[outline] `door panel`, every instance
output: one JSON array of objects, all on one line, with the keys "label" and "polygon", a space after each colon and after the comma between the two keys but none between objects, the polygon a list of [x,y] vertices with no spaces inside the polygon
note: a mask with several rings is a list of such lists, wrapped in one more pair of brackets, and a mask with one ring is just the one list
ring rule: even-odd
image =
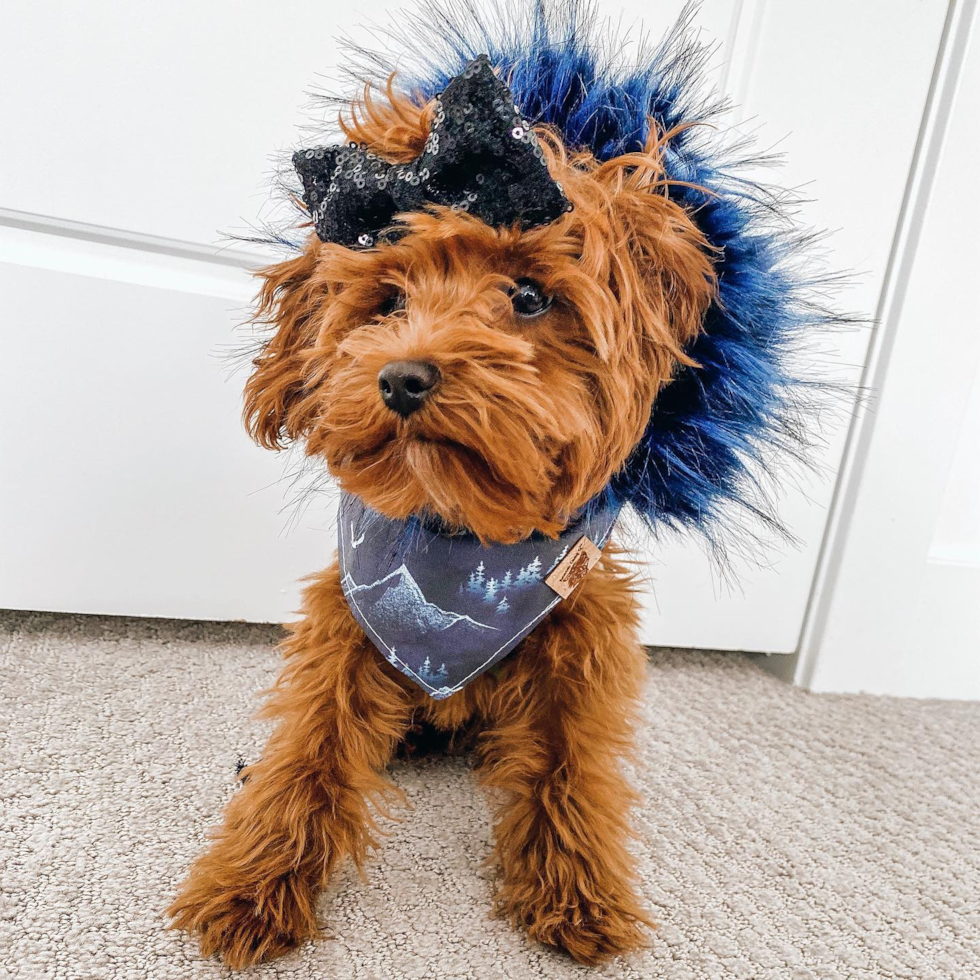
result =
[{"label": "door panel", "polygon": [[36,267],[0,265],[0,286],[8,315],[19,328],[5,333],[0,386],[4,394],[0,449],[4,467],[0,490],[0,602],[5,607],[217,619],[279,619],[296,607],[295,580],[326,563],[332,550],[331,513],[323,512],[301,533],[282,536],[281,461],[249,444],[239,428],[239,380],[227,384],[215,351],[224,344],[245,292],[242,282],[201,284],[210,291],[192,292]]},{"label": "door panel", "polygon": [[[827,259],[831,266],[856,272],[855,285],[840,296],[840,304],[870,317],[877,305],[944,21],[945,2],[852,3],[847,0],[830,0],[821,4],[749,3],[742,7],[739,30],[751,34],[734,45],[744,60],[731,66],[728,87],[745,106],[733,114],[739,130],[758,132],[761,144],[786,152],[786,161],[777,178],[814,200],[802,209],[802,219],[813,227],[832,229]],[[644,639],[653,644],[790,653],[797,648],[852,405],[842,404],[836,428],[825,432],[826,444],[816,457],[814,474],[785,471],[779,513],[800,544],[798,548],[773,540],[761,559],[733,557],[727,579],[693,541],[683,540],[645,549],[651,585],[646,594]],[[858,382],[870,331],[863,329],[826,338],[817,368],[837,378]]]},{"label": "door panel", "polygon": [[[341,58],[335,38],[373,21],[384,22],[390,10],[411,11],[411,5],[371,0],[341,10],[304,0],[270,3],[236,0],[172,0],[164,5],[141,2],[106,4],[17,0],[5,6],[0,75],[0,132],[4,133],[5,152],[0,173],[0,207],[213,246],[225,232],[244,229],[267,200],[272,156],[297,141],[297,124],[307,121],[308,92],[316,86],[329,87]],[[701,19],[706,28],[726,29],[735,0],[710,0]],[[669,0],[658,14],[655,32],[669,25],[682,7],[680,0]],[[627,27],[644,7],[632,2],[622,20]]]},{"label": "door panel", "polygon": [[[296,518],[292,477],[298,462],[253,449],[239,427],[241,372],[232,377],[220,354],[233,344],[252,289],[237,253],[216,250],[222,232],[241,229],[264,211],[270,153],[295,143],[305,90],[338,61],[332,37],[387,16],[388,2],[370,2],[343,12],[298,0],[273,5],[226,0],[203,4],[30,4],[20,0],[6,9],[0,64],[0,119],[6,147],[0,162],[0,266],[6,305],[0,408],[19,423],[2,434],[0,606],[278,621],[297,607],[297,578],[323,566],[333,546],[332,495],[318,492]],[[698,18],[706,39],[722,42],[713,76],[767,123],[761,139],[790,153],[789,183],[815,181],[808,221],[835,228],[832,262],[867,273],[845,302],[856,309],[873,310],[899,208],[945,10],[942,0],[795,5],[752,0],[708,0]],[[645,599],[644,640],[666,644],[778,651],[795,649],[840,453],[840,436],[832,436],[820,461],[825,479],[789,482],[782,513],[803,547],[774,549],[765,568],[736,560],[730,589],[693,542],[633,540],[651,586]],[[681,10],[681,0],[649,5],[603,3],[613,20],[658,32]],[[866,337],[860,333],[827,342],[844,369],[862,364]],[[739,127],[757,126],[736,112]]]}]

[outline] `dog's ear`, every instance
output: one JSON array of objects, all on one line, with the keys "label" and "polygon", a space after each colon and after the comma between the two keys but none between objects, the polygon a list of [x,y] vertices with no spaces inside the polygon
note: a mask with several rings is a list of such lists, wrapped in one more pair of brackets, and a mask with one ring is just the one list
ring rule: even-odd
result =
[{"label": "dog's ear", "polygon": [[[623,312],[623,321],[630,337],[642,336],[653,342],[664,355],[679,363],[692,363],[684,350],[700,331],[706,311],[716,295],[717,285],[713,251],[688,211],[669,197],[670,186],[664,177],[661,152],[662,142],[653,143],[642,153],[626,154],[600,165],[594,174],[605,192],[616,246],[610,250],[610,278]],[[625,338],[616,338],[619,346]]]},{"label": "dog's ear", "polygon": [[257,275],[262,281],[254,322],[272,325],[275,331],[253,361],[254,371],[245,385],[243,418],[248,432],[257,443],[266,448],[281,449],[286,441],[294,440],[304,434],[310,415],[310,390],[306,374],[307,354],[316,341],[316,312],[322,300],[322,289],[315,281],[317,243],[313,236],[302,254],[295,258],[261,270]]},{"label": "dog's ear", "polygon": [[[254,371],[246,384],[243,417],[248,433],[263,447],[277,449],[307,433],[312,416],[316,379],[309,375],[309,355],[316,343],[321,319],[318,315],[333,293],[329,284],[316,274],[320,244],[312,234],[302,255],[258,272],[262,282],[255,322],[274,326],[275,332],[253,361]],[[393,75],[386,85],[387,102],[374,99],[370,85],[350,107],[349,118],[338,119],[346,139],[365,144],[389,161],[409,161],[422,152],[429,130],[434,106],[420,106],[393,88]]]}]

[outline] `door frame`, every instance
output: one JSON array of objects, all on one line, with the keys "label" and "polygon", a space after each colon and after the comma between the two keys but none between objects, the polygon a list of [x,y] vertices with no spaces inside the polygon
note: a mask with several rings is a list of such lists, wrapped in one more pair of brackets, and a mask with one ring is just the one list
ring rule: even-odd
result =
[{"label": "door frame", "polygon": [[[965,591],[938,585],[950,581],[951,564],[928,559],[934,523],[942,503],[949,469],[957,449],[958,419],[980,367],[980,351],[975,320],[963,315],[942,320],[944,346],[956,352],[957,370],[942,375],[942,390],[921,412],[925,439],[909,438],[916,450],[896,473],[894,452],[885,460],[882,433],[896,412],[894,362],[936,344],[936,321],[904,314],[927,219],[944,220],[931,209],[967,57],[980,58],[976,36],[977,0],[951,0],[884,282],[862,381],[862,390],[868,393],[851,422],[795,663],[780,666],[796,685],[813,690],[966,698],[980,698],[980,615],[977,611],[976,664],[964,673],[961,650],[959,664],[931,656],[927,677],[919,666],[914,687],[901,669],[901,650],[919,598],[932,592],[931,614],[942,615],[941,595]],[[943,282],[945,305],[963,312],[975,304],[973,281]],[[915,506],[915,527],[884,518]],[[952,410],[953,425],[931,425],[945,405]],[[956,581],[980,584],[980,568],[970,567]],[[930,563],[934,568],[933,582],[923,572]],[[921,660],[926,650],[909,651]],[[980,587],[974,605],[980,611]]]}]

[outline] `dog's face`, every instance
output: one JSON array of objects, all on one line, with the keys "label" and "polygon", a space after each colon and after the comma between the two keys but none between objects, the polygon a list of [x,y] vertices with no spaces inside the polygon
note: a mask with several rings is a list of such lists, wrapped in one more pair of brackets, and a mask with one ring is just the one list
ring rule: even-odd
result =
[{"label": "dog's face", "polygon": [[[311,237],[302,255],[265,271],[260,313],[277,330],[257,360],[246,390],[246,421],[258,442],[276,448],[285,439],[304,439],[307,453],[321,457],[343,487],[386,516],[428,515],[453,528],[467,528],[486,541],[515,542],[535,530],[552,535],[610,480],[641,437],[657,394],[684,357],[684,345],[697,334],[716,282],[706,244],[687,213],[669,200],[660,181],[659,147],[599,165],[587,154],[568,155],[553,135],[540,133],[552,176],[560,181],[575,209],[549,225],[527,230],[491,228],[472,216],[444,209],[403,216],[405,233],[394,242],[358,252]],[[430,110],[393,97],[388,105],[367,102],[346,135],[394,162],[410,159],[419,153],[428,133]]]}]

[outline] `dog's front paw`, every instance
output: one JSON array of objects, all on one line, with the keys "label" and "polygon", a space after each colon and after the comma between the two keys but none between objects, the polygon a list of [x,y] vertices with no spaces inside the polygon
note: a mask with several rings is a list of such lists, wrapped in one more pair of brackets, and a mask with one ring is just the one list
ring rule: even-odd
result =
[{"label": "dog's front paw", "polygon": [[525,928],[529,937],[539,942],[564,950],[577,961],[589,965],[595,965],[611,957],[641,948],[647,944],[644,930],[654,928],[654,923],[644,914],[635,898],[626,890],[613,889],[604,894],[602,889],[588,889],[588,895],[578,888],[555,891],[544,889],[536,883],[537,895],[517,895],[514,889],[505,888],[498,899],[497,906],[501,913]]},{"label": "dog's front paw", "polygon": [[309,887],[300,877],[291,874],[247,887],[224,887],[205,871],[196,868],[166,912],[172,920],[171,928],[179,929],[197,937],[202,954],[206,956],[217,954],[228,967],[238,969],[279,956],[317,934],[314,897]]}]

